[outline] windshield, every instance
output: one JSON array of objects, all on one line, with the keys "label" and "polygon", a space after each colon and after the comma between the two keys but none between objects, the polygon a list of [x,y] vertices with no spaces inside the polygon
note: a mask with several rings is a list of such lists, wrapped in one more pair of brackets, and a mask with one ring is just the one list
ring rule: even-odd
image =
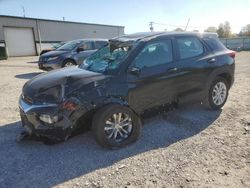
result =
[{"label": "windshield", "polygon": [[73,41],[68,42],[60,47],[58,48],[57,49],[57,50],[62,51],[70,51],[74,49],[77,45],[81,43],[81,41],[77,40]]},{"label": "windshield", "polygon": [[131,44],[119,42],[119,44],[115,44],[111,42],[107,45],[86,59],[79,67],[90,71],[101,73],[105,73],[108,71],[117,69],[123,60],[127,57],[133,46]]},{"label": "windshield", "polygon": [[65,44],[64,42],[60,42],[60,43],[53,44],[52,46],[55,50],[56,49],[60,47]]}]

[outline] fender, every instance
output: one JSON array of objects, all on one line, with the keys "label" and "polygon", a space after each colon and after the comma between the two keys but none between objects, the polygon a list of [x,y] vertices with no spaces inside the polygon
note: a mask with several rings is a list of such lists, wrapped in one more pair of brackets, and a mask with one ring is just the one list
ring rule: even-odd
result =
[{"label": "fender", "polygon": [[216,77],[223,75],[228,75],[230,78],[230,88],[234,81],[234,67],[231,67],[235,65],[233,64],[234,65],[230,65],[222,67],[216,69],[212,72],[210,74],[207,80],[205,89],[207,90],[211,87],[210,86]]},{"label": "fender", "polygon": [[121,97],[115,96],[111,96],[107,98],[104,102],[104,106],[112,104],[117,104],[128,107],[131,111],[132,110],[139,118],[139,114],[141,114],[130,106],[129,105],[128,101],[125,99]]}]

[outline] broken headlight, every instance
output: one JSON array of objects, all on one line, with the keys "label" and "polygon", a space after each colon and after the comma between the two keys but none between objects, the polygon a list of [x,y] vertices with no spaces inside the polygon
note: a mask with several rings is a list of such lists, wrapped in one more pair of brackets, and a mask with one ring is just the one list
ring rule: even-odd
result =
[{"label": "broken headlight", "polygon": [[49,103],[57,103],[62,102],[62,101],[64,97],[64,86],[60,86],[62,85],[59,86],[55,86],[38,92],[40,93],[36,94],[35,99],[36,102],[44,104]]},{"label": "broken headlight", "polygon": [[39,117],[40,120],[46,123],[51,124],[58,122],[58,116],[52,116],[45,114],[41,114]]}]

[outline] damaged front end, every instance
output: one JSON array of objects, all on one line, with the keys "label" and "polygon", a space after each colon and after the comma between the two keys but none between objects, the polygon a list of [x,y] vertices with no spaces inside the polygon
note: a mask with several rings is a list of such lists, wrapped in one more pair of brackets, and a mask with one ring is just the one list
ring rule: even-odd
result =
[{"label": "damaged front end", "polygon": [[30,135],[34,135],[40,137],[46,137],[51,139],[60,140],[66,140],[76,128],[76,123],[80,115],[85,113],[85,109],[81,106],[79,101],[75,98],[71,98],[70,100],[67,100],[60,104],[53,103],[35,104],[31,104],[25,100],[25,97],[21,96],[19,102],[20,113],[22,124],[29,136]]},{"label": "damaged front end", "polygon": [[60,71],[43,74],[30,80],[24,85],[22,95],[20,96],[19,103],[20,114],[23,127],[27,130],[25,135],[34,135],[40,137],[44,137],[57,140],[66,140],[78,127],[78,120],[93,108],[90,102],[86,101],[87,97],[85,97],[86,87],[88,91],[95,87],[89,86],[94,84],[93,80],[103,79],[104,77],[98,74],[87,72],[76,67],[73,67]]}]

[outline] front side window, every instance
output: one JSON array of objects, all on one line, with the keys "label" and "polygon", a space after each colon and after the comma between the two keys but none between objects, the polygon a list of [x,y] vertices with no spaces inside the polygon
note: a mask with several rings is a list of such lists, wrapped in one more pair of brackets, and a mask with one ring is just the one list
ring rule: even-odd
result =
[{"label": "front side window", "polygon": [[82,42],[78,40],[75,40],[73,41],[68,42],[61,46],[62,47],[57,48],[58,51],[70,51],[74,49],[76,47]]},{"label": "front side window", "polygon": [[85,42],[83,42],[79,47],[83,49],[84,50],[93,50],[92,43],[93,42],[87,41]]},{"label": "front side window", "polygon": [[204,53],[203,45],[197,38],[193,37],[184,37],[180,38],[177,38],[177,42],[180,58],[181,59],[185,59],[195,57],[200,55]]},{"label": "front side window", "polygon": [[151,67],[159,65],[161,65],[172,62],[173,60],[172,49],[172,45],[171,40],[163,40],[165,41],[160,41],[152,42],[146,45],[142,50],[137,56],[134,60],[133,64],[134,66],[142,69],[143,68]]}]

